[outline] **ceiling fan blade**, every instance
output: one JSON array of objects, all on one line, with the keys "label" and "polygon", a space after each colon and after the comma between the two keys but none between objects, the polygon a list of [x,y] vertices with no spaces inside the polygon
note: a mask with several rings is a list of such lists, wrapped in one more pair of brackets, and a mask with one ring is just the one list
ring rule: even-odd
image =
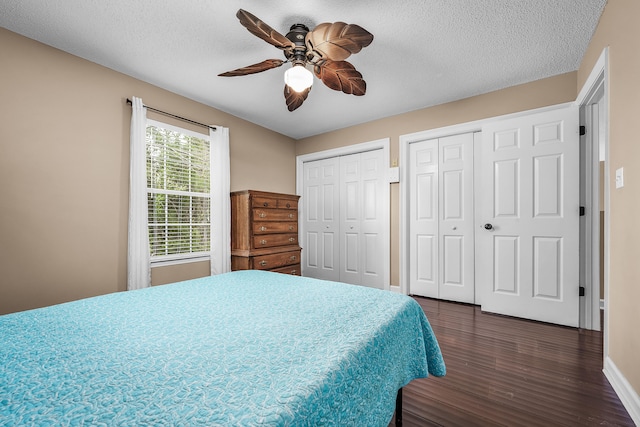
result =
[{"label": "ceiling fan blade", "polygon": [[334,90],[341,91],[347,94],[352,94],[358,96],[363,96],[366,92],[366,83],[362,77],[361,73],[357,71],[353,65],[346,61],[332,61],[328,60],[324,64],[314,67],[315,75],[328,87]]},{"label": "ceiling fan blade", "polygon": [[268,59],[261,62],[237,69],[219,74],[218,76],[230,77],[235,76],[240,76],[252,74],[257,73],[281,66],[285,61],[277,59]]},{"label": "ceiling fan blade", "polygon": [[242,9],[239,9],[236,15],[242,25],[248,29],[251,33],[276,47],[283,50],[295,47],[294,43],[268,25],[252,14]]},{"label": "ceiling fan blade", "polygon": [[306,100],[311,89],[310,87],[301,92],[297,92],[287,85],[285,84],[284,90],[284,94],[287,106],[289,111],[293,111],[302,105],[302,103]]},{"label": "ceiling fan blade", "polygon": [[363,48],[369,45],[373,39],[373,35],[363,28],[354,24],[348,24],[341,22],[333,23],[321,23],[313,30],[306,34],[306,44],[309,52],[321,59],[325,59],[335,61],[341,61],[347,58],[352,54],[358,53]]}]

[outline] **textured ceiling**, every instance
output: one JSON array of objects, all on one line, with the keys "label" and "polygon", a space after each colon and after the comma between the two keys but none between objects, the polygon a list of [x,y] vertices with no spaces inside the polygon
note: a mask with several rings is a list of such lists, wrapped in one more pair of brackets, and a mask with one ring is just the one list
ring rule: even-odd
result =
[{"label": "textured ceiling", "polygon": [[[52,46],[211,106],[297,139],[572,71],[578,68],[607,0],[395,0],[353,0],[260,0],[217,1],[191,0],[1,0],[0,5],[0,26]],[[361,25],[375,36],[373,43],[348,59],[362,74],[367,83],[367,95],[358,97],[331,90],[316,80],[307,100],[297,111],[288,112],[283,95],[285,66],[250,76],[223,78],[216,74],[271,58],[284,59],[282,52],[251,34],[239,23],[235,15],[239,8],[246,9],[284,35],[293,23],[304,23],[312,29],[319,23],[340,21]]]}]

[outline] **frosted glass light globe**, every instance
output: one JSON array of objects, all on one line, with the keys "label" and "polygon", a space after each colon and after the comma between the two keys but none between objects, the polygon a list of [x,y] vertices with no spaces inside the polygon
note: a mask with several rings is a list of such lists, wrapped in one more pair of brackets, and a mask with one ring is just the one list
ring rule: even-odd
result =
[{"label": "frosted glass light globe", "polygon": [[312,86],[313,82],[313,74],[307,69],[302,65],[294,65],[285,72],[284,76],[284,80],[287,85],[297,92],[301,92]]}]

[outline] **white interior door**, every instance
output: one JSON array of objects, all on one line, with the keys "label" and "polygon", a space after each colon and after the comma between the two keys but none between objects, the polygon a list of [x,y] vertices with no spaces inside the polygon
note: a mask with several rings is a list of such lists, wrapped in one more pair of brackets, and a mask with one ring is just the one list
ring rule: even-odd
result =
[{"label": "white interior door", "polygon": [[382,150],[375,150],[340,157],[340,243],[340,281],[384,289],[386,263],[384,259],[385,249],[388,245],[388,237],[384,234],[385,208],[385,186],[387,186]]},{"label": "white interior door", "polygon": [[579,278],[578,242],[579,220],[579,172],[578,109],[571,107],[492,123],[482,127],[481,185],[477,187],[477,225],[476,278],[481,294],[482,310],[570,326],[578,326]]},{"label": "white interior door", "polygon": [[304,163],[302,220],[303,226],[304,273],[306,276],[335,281],[340,280],[339,259],[339,198],[340,194],[339,173],[339,162],[338,157]]},{"label": "white interior door", "polygon": [[409,207],[410,211],[409,230],[410,249],[409,254],[410,275],[409,280],[410,294],[470,303],[475,302],[474,265],[474,246],[473,155],[474,133],[467,133],[436,139],[427,140],[411,143],[409,147]]}]

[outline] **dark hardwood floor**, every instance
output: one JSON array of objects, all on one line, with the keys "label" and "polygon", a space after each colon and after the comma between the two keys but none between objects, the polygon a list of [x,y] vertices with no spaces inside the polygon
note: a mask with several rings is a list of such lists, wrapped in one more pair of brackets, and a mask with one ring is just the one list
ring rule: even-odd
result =
[{"label": "dark hardwood floor", "polygon": [[403,391],[403,427],[429,426],[633,426],[634,424],[602,372],[602,333],[564,327],[480,312],[480,307],[416,297],[426,314],[438,339],[447,367],[447,375],[440,378],[432,377],[412,381]]}]

